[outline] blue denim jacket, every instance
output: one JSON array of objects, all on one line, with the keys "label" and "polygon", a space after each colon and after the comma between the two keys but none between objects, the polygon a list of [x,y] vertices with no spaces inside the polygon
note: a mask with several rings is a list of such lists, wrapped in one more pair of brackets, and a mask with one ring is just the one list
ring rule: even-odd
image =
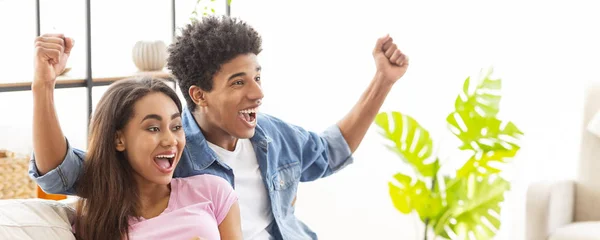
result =
[{"label": "blue denim jacket", "polygon": [[[271,205],[275,222],[271,226],[270,232],[278,239],[317,239],[316,234],[312,231],[294,215],[294,208],[292,204],[296,194],[299,182],[312,181],[330,175],[348,165],[353,161],[352,154],[338,127],[334,125],[321,134],[307,131],[297,126],[288,124],[277,118],[264,114],[260,114],[254,137],[250,139],[254,148],[265,185],[271,200]],[[186,108],[183,114],[183,124],[187,142],[180,161],[174,173],[174,177],[185,177],[202,174],[211,174],[223,177],[229,181],[235,189],[233,170],[226,164],[222,162],[208,145],[206,140],[190,111]],[[75,194],[76,181],[81,172],[85,152],[78,149],[71,148],[69,144],[67,154],[62,163],[57,168],[40,177],[35,164],[35,156],[31,158],[29,174],[45,192],[59,194]]]}]

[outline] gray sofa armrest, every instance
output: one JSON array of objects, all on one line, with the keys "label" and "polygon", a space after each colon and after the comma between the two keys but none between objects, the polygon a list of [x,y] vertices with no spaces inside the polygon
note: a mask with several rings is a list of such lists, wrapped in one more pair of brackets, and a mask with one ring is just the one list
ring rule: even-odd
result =
[{"label": "gray sofa armrest", "polygon": [[526,240],[547,240],[556,229],[573,222],[575,181],[558,181],[554,182],[546,181],[544,182],[535,182],[528,187],[526,199]]}]

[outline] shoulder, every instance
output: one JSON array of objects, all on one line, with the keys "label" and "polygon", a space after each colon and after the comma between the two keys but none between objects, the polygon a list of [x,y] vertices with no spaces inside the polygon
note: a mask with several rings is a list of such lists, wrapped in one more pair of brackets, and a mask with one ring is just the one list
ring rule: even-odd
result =
[{"label": "shoulder", "polygon": [[266,127],[279,126],[287,126],[288,124],[284,121],[278,118],[268,114],[263,113],[259,113],[259,117],[257,118],[258,124],[258,125]]},{"label": "shoulder", "polygon": [[236,196],[233,188],[228,181],[221,177],[208,174],[204,174],[183,178],[175,178],[172,182],[172,191],[175,191],[173,196],[176,196],[177,200],[174,200],[182,206],[186,206],[206,202],[218,203],[223,201],[222,199],[228,196]]},{"label": "shoulder", "polygon": [[300,137],[306,134],[306,132],[303,128],[293,124],[291,124],[281,119],[268,114],[260,113],[258,120],[258,126],[263,131],[270,137],[275,138],[288,138],[292,137],[295,138]]}]

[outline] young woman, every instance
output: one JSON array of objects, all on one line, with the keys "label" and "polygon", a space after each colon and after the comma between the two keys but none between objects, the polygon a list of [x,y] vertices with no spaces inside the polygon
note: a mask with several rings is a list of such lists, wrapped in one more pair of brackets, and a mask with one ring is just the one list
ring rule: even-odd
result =
[{"label": "young woman", "polygon": [[[83,173],[79,178],[76,190],[80,200],[77,207],[77,215],[73,229],[77,239],[88,240],[129,239],[241,239],[240,214],[236,196],[230,184],[223,178],[207,174],[184,178],[173,178],[173,172],[181,158],[186,141],[181,121],[182,105],[175,92],[160,80],[148,78],[120,80],[111,85],[99,101],[90,124],[88,152],[83,163]],[[46,35],[36,39],[35,77],[32,87],[34,98],[34,115],[54,108],[53,104],[45,105],[40,103],[52,103],[56,75],[63,69],[73,44],[72,40],[61,35]],[[52,149],[36,149],[35,153]]]},{"label": "young woman", "polygon": [[89,240],[117,239],[127,237],[131,239],[190,239],[196,236],[206,239],[241,239],[240,221],[236,195],[227,181],[214,175],[201,175],[185,178],[172,178],[173,172],[182,154],[185,144],[185,138],[181,123],[182,106],[175,92],[160,80],[144,78],[119,81],[110,87],[99,102],[90,125],[89,147],[77,191],[81,199],[78,205],[75,232],[78,239]]}]

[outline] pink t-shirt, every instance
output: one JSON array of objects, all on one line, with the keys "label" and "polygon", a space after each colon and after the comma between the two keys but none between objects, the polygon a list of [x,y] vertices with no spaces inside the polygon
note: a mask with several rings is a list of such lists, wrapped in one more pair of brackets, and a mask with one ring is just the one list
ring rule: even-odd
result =
[{"label": "pink t-shirt", "polygon": [[174,178],[171,182],[171,194],[167,208],[158,216],[150,219],[138,221],[135,219],[130,220],[130,229],[129,236],[131,240],[146,239],[158,239],[165,240],[169,239],[186,240],[196,237],[207,240],[220,239],[220,235],[218,227],[228,213],[230,208],[237,200],[237,196],[228,182],[224,179],[217,176],[205,174],[184,178]]}]

